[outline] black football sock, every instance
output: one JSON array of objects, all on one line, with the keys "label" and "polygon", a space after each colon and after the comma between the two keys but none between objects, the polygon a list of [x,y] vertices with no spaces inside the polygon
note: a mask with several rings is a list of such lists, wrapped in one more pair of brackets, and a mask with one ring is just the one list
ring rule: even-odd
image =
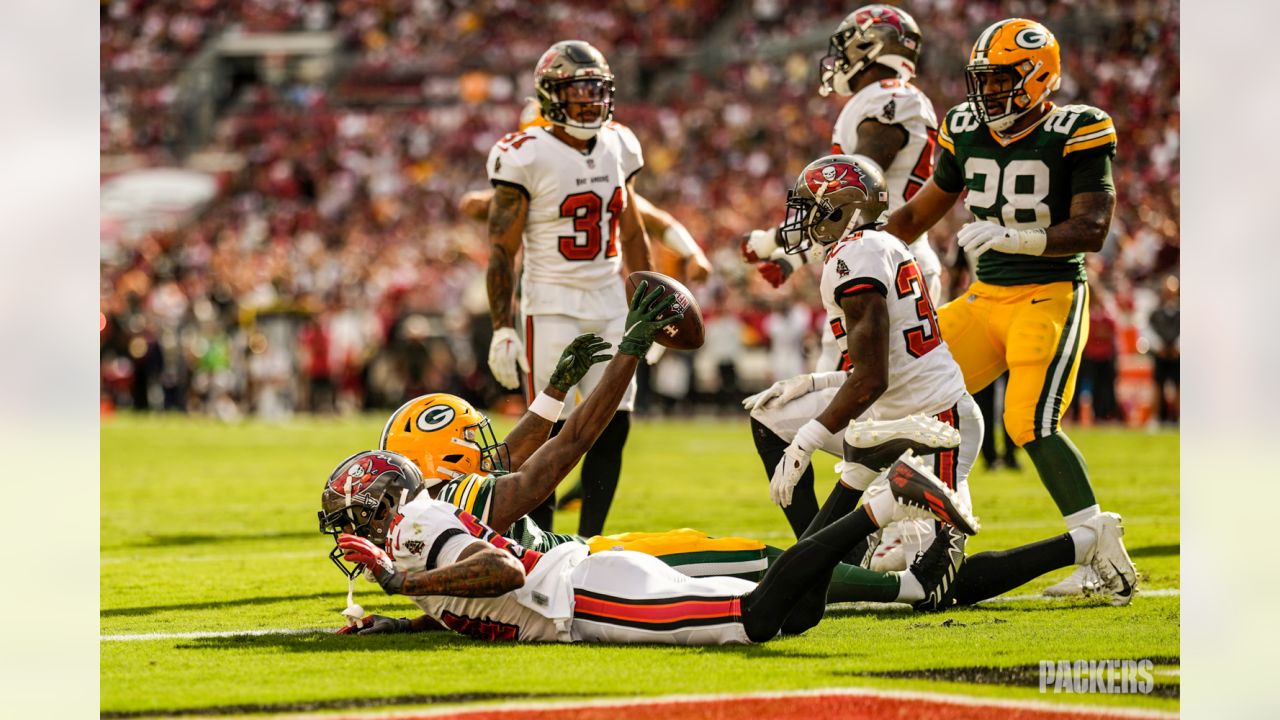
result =
[{"label": "black football sock", "polygon": [[1069,533],[1004,551],[981,552],[968,557],[960,569],[955,580],[955,598],[958,605],[969,605],[998,596],[1022,585],[1046,573],[1075,564],[1075,546]]},{"label": "black football sock", "polygon": [[[793,609],[781,628],[784,635],[803,631],[817,624],[825,611],[832,574],[829,570],[825,577],[815,580],[810,588],[797,599]],[[800,539],[809,537],[842,518],[855,508],[859,499],[863,495],[862,491],[850,489],[838,481],[826,500]]]},{"label": "black football sock", "polygon": [[[811,463],[802,475],[794,489],[791,504],[787,507],[783,511],[796,537],[800,538],[818,513],[818,506],[814,488],[814,475]],[[753,417],[750,423],[754,443],[764,466],[766,481],[771,480],[774,471],[782,459],[789,443]]]},{"label": "black football sock", "polygon": [[582,503],[577,534],[588,538],[602,533],[606,519],[616,491],[621,469],[623,449],[629,433],[631,412],[618,411],[583,458],[581,471]]},{"label": "black football sock", "polygon": [[1089,479],[1085,460],[1068,437],[1059,430],[1052,434],[1027,443],[1024,447],[1034,464],[1041,480],[1064,517],[1097,504]]},{"label": "black football sock", "polygon": [[791,619],[798,598],[812,589],[817,582],[824,592],[832,571],[849,548],[875,530],[876,526],[864,508],[859,508],[828,526],[801,540],[787,550],[771,564],[764,578],[756,588],[742,598],[742,621],[748,637],[754,642],[762,642],[775,636],[786,621],[788,632],[801,632],[821,621],[821,612]]}]

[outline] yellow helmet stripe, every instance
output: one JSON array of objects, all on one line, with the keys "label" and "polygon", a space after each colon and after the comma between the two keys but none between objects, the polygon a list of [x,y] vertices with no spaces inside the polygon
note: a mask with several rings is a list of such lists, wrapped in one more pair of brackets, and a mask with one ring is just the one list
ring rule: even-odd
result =
[{"label": "yellow helmet stripe", "polygon": [[988,27],[979,37],[975,44],[974,55],[974,61],[980,61],[985,62],[987,53],[994,38],[1004,26],[1013,21],[1013,19],[1007,19],[998,22]]}]

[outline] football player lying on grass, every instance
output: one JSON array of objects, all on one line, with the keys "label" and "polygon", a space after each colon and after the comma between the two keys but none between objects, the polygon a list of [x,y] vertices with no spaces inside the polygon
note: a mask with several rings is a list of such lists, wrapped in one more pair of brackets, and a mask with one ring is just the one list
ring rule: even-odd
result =
[{"label": "football player lying on grass", "polygon": [[[522,547],[455,507],[420,491],[424,480],[414,463],[395,452],[371,450],[349,458],[336,469],[325,489],[357,497],[379,484],[402,490],[399,494],[382,491],[378,511],[330,518],[342,559],[364,569],[387,593],[409,596],[425,614],[415,619],[375,616],[353,620],[351,626],[372,624],[359,632],[404,632],[444,627],[480,639],[558,642],[656,643],[679,645],[762,643],[780,634],[800,634],[821,622],[830,574],[848,551],[878,528],[876,517],[892,517],[898,504],[924,512],[965,534],[976,533],[978,526],[944,485],[907,451],[888,469],[890,493],[880,495],[827,525],[821,515],[799,541],[774,561],[760,583],[724,576],[689,578],[652,556],[627,550],[590,553],[586,545],[565,542],[544,553]],[[519,473],[568,472],[561,433],[533,454]],[[605,378],[633,371],[639,356],[630,356],[625,338]],[[946,570],[945,564],[937,565],[939,578]],[[575,424],[575,412],[565,430]]]}]

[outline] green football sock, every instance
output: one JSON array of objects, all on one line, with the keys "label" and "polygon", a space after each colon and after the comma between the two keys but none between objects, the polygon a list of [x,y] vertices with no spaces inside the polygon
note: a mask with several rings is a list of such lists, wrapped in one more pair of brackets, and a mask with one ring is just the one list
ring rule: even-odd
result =
[{"label": "green football sock", "polygon": [[[839,563],[835,568],[829,585],[826,599],[827,603],[842,602],[894,602],[899,594],[900,585],[897,573],[885,573],[868,570],[860,566],[847,563]],[[765,553],[771,565],[783,551],[773,546],[766,546]]]},{"label": "green football sock", "polygon": [[1089,478],[1084,458],[1067,436],[1059,430],[1052,434],[1027,443],[1024,447],[1034,464],[1042,482],[1064,517],[1096,504],[1096,499]]},{"label": "green football sock", "polygon": [[875,572],[856,565],[841,563],[836,566],[828,589],[827,602],[855,602],[860,601],[883,602],[894,602],[899,594],[899,576],[895,573]]}]

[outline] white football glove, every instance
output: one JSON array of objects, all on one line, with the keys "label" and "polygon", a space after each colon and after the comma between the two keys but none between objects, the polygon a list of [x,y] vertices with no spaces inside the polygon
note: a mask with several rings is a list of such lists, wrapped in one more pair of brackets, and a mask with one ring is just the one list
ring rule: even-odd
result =
[{"label": "white football glove", "polygon": [[844,382],[849,374],[843,371],[834,371],[830,372],[802,375],[776,382],[766,390],[748,397],[743,402],[743,407],[750,412],[764,408],[780,407],[795,399],[811,392],[837,387]]},{"label": "white football glove", "polygon": [[517,366],[521,372],[528,372],[528,365],[523,344],[514,329],[510,327],[503,327],[495,330],[490,347],[488,361],[491,371],[498,382],[507,389],[516,389],[519,385]]},{"label": "white football glove", "polygon": [[778,381],[765,390],[750,396],[743,400],[743,408],[750,412],[767,407],[775,407],[784,405],[795,399],[813,391],[814,387],[811,376],[806,374]]},{"label": "white football glove", "polygon": [[989,250],[996,250],[1011,254],[1042,255],[1045,249],[1047,238],[1045,229],[1039,228],[1018,229],[1008,228],[987,220],[978,220],[963,226],[958,232],[957,237],[960,248],[974,260]]},{"label": "white football glove", "polygon": [[824,445],[835,434],[827,430],[818,420],[811,420],[798,430],[795,438],[784,452],[784,456],[779,462],[773,473],[770,484],[770,495],[773,502],[780,507],[785,508],[790,506],[794,489],[805,470],[810,465],[812,453]]}]

